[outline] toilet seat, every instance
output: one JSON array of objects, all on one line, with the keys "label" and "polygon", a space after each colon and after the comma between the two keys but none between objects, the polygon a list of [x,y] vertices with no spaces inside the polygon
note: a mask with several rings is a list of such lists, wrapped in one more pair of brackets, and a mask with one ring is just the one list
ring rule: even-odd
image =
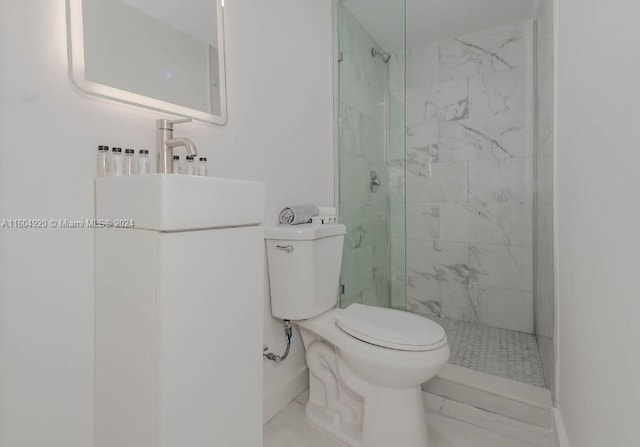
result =
[{"label": "toilet seat", "polygon": [[403,311],[357,304],[352,304],[341,312],[335,317],[335,323],[342,331],[355,338],[374,345],[401,351],[428,351],[437,349],[447,344],[446,336],[442,327],[436,323],[424,317]]}]

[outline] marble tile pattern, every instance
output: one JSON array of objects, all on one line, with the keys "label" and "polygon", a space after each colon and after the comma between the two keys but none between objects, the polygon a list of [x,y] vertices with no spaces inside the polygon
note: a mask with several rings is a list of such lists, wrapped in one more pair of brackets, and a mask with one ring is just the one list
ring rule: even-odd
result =
[{"label": "marble tile pattern", "polygon": [[[398,91],[404,91],[404,76],[398,72],[404,65],[402,59],[395,58],[389,62],[394,67],[392,80],[387,67],[380,59],[371,57],[371,49],[381,47],[344,4],[340,4],[338,14],[340,46],[343,52],[343,60],[339,65],[340,91],[339,113],[340,219],[347,227],[341,277],[345,292],[341,297],[341,307],[354,303],[405,308],[404,288],[399,285],[404,283],[404,227],[404,189],[404,152],[405,148],[404,95],[390,94],[390,81]],[[383,189],[376,194],[369,187],[371,171],[376,172]],[[392,249],[391,238],[403,241]],[[394,219],[390,219],[390,202],[394,204]],[[384,142],[388,136],[390,140],[388,147]],[[390,160],[394,162],[389,170]]]},{"label": "marble tile pattern", "polygon": [[451,355],[449,363],[538,387],[545,388],[545,381],[535,335],[474,323],[443,318],[429,317],[440,324],[445,330],[451,350]]},{"label": "marble tile pattern", "polygon": [[554,235],[553,222],[554,196],[553,192],[554,184],[554,116],[553,105],[554,87],[553,83],[554,73],[554,49],[553,0],[541,0],[537,25],[537,47],[536,123],[537,121],[535,152],[536,174],[535,182],[536,188],[536,218],[534,224],[535,237],[534,284],[534,295],[536,331],[543,369],[552,393],[554,388],[554,306],[555,302],[554,291]]},{"label": "marble tile pattern", "polygon": [[503,26],[489,30],[444,41],[439,43],[439,78],[443,80],[472,77],[479,75],[501,72],[530,64],[532,59],[532,51],[530,30],[517,23],[511,25]]},{"label": "marble tile pattern", "polygon": [[533,22],[526,21],[444,41],[408,51],[405,57],[407,70],[406,164],[407,304],[409,309],[429,315],[489,325],[533,334],[533,141],[534,137],[533,76]]}]

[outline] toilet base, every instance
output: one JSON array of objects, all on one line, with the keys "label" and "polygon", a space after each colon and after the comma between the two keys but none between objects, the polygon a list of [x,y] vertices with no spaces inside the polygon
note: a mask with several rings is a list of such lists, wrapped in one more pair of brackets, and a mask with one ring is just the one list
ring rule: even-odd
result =
[{"label": "toilet base", "polygon": [[423,403],[421,386],[406,388],[387,388],[364,381],[348,367],[334,347],[321,340],[317,340],[307,346],[307,360],[310,376],[310,397],[305,409],[307,420],[317,429],[350,447],[387,447],[391,446],[414,447],[428,447],[428,436]]},{"label": "toilet base", "polygon": [[309,369],[309,398],[305,411],[308,422],[315,428],[349,447],[429,447],[429,442],[421,385],[435,375],[449,357],[448,345],[431,351],[417,352],[397,351],[372,345],[353,338],[339,329],[330,314],[298,322],[306,351],[306,358]]},{"label": "toilet base", "polygon": [[362,379],[349,368],[345,362],[339,360],[337,364],[338,373],[346,387],[363,397],[364,402],[362,414],[361,443],[362,447],[386,447],[391,446],[414,447],[429,447],[428,436],[421,385],[405,388],[388,388],[373,384]]},{"label": "toilet base", "polygon": [[421,388],[416,389],[402,390],[378,390],[365,401],[365,410],[362,434],[362,446],[371,447],[387,447],[392,446],[415,447],[429,447],[428,434]]},{"label": "toilet base", "polygon": [[388,393],[382,393],[374,399],[369,398],[364,408],[364,418],[361,424],[344,421],[327,414],[326,409],[323,405],[309,401],[305,408],[305,414],[309,423],[318,430],[349,447],[387,447],[391,446],[414,447],[429,447],[428,432],[422,399],[422,390],[394,390]]}]

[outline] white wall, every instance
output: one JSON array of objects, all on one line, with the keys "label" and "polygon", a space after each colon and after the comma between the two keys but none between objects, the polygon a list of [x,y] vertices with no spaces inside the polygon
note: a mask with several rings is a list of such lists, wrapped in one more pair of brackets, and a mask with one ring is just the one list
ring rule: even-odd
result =
[{"label": "white wall", "polygon": [[[328,204],[333,196],[332,151],[331,2],[226,0],[226,15],[230,112],[228,126],[220,128],[197,124],[184,125],[179,133],[189,135],[209,159],[212,175],[263,180],[268,184],[267,216],[273,225],[278,210],[285,204],[306,201]],[[93,182],[97,144],[153,149],[155,113],[83,96],[73,90],[67,75],[64,0],[0,0],[0,214],[0,218],[82,218],[94,216]],[[94,265],[93,233],[88,230],[0,230],[0,447],[86,447],[92,445],[92,420]],[[267,396],[304,371],[303,351],[297,333],[291,359],[277,367],[265,365],[264,385]],[[265,342],[275,349],[284,349],[281,325],[269,316],[268,295],[264,294],[265,318]]]},{"label": "white wall", "polygon": [[640,4],[635,0],[604,2],[600,0],[562,0],[558,2],[557,135],[557,193],[559,337],[559,404],[571,444],[575,447],[615,446],[628,447],[640,445],[640,425],[638,421],[640,354],[638,343],[640,339],[640,301],[638,292],[640,232],[640,157],[638,124],[640,120],[636,105],[640,92],[640,30],[638,23]]}]

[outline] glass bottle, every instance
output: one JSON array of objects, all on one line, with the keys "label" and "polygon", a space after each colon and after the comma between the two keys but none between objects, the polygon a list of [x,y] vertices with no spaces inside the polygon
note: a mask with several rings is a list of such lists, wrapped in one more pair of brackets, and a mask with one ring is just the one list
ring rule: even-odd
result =
[{"label": "glass bottle", "polygon": [[140,149],[142,150],[139,150],[138,161],[138,174],[142,175],[151,173],[150,172],[150,163],[148,153],[149,155],[149,151],[144,149]]},{"label": "glass bottle", "polygon": [[178,155],[174,155],[173,158],[173,173],[176,174],[181,174],[182,172],[182,165],[180,161],[180,157]]},{"label": "glass bottle", "polygon": [[195,169],[194,157],[192,156],[187,156],[185,166],[184,173],[188,175],[194,175],[196,174]]},{"label": "glass bottle", "polygon": [[136,168],[135,151],[132,149],[125,149],[125,155],[123,165],[123,175],[135,175],[137,170]]},{"label": "glass bottle", "polygon": [[109,147],[101,144],[98,148],[97,165],[97,173],[98,177],[102,177],[110,175],[110,168],[109,163],[110,165]]},{"label": "glass bottle", "polygon": [[199,158],[198,169],[198,175],[201,176],[208,176],[207,158],[205,157],[201,157]]},{"label": "glass bottle", "polygon": [[117,147],[112,148],[111,163],[111,175],[115,176],[119,176],[123,175],[123,167],[122,152],[122,148]]}]

